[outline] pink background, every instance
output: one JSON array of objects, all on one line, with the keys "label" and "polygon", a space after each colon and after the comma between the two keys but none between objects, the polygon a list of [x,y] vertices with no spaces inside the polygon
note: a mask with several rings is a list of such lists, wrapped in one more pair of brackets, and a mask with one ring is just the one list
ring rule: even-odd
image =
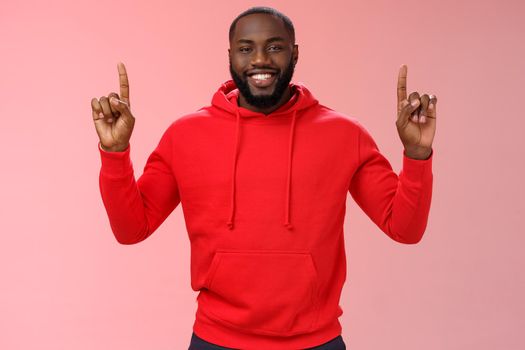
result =
[{"label": "pink background", "polygon": [[[1,1],[0,6],[0,148],[1,152],[0,349],[187,349],[194,319],[196,293],[191,290],[189,276],[189,242],[179,206],[153,236],[134,246],[119,245],[113,237],[98,190],[98,140],[91,118],[90,100],[118,89],[117,61],[124,61],[129,71],[132,108],[137,119],[132,140],[132,157],[137,175],[141,175],[145,160],[171,121],[210,102],[212,94],[229,75],[227,67],[227,30],[234,17],[249,6],[262,4],[249,1],[118,1]],[[349,349],[428,349],[525,349],[524,202],[524,119],[522,103],[525,83],[525,3],[519,0],[451,1],[299,1],[263,2],[288,14],[295,23],[300,53],[295,80],[306,83],[321,102],[344,113],[358,117],[370,131],[396,171],[400,170],[402,146],[395,128],[397,70],[402,62],[408,65],[408,90],[437,94],[439,102],[434,164],[435,180],[433,202],[427,230],[419,245],[403,245],[390,240],[362,213],[349,196],[346,229],[348,275],[341,302],[343,335]]]}]

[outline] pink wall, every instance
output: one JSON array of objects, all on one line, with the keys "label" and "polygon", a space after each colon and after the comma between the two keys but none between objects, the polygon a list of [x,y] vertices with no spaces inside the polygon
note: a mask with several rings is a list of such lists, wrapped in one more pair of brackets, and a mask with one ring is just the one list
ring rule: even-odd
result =
[{"label": "pink wall", "polygon": [[[138,175],[169,122],[208,103],[217,86],[230,77],[227,68],[227,30],[232,19],[255,1],[189,1],[1,1],[0,6],[0,146],[1,152],[0,349],[187,349],[196,306],[189,282],[189,245],[180,206],[151,238],[135,246],[121,246],[113,238],[98,190],[99,159],[96,134],[91,118],[90,100],[118,89],[116,64],[120,59],[127,64],[131,87],[131,99],[136,119],[132,157]],[[435,189],[428,228],[422,242],[414,246],[400,245],[379,231],[349,198],[346,228],[348,275],[341,302],[343,309],[343,336],[350,349],[458,350],[471,349],[524,349],[525,307],[524,243],[524,118],[521,103],[525,84],[524,1],[510,1],[333,1],[298,1],[265,2],[289,15],[295,23],[300,54],[295,80],[306,83],[322,103],[362,120],[396,170],[400,170],[402,146],[395,127],[397,69],[402,62],[408,65],[408,89],[437,94],[439,101],[434,163]]]}]

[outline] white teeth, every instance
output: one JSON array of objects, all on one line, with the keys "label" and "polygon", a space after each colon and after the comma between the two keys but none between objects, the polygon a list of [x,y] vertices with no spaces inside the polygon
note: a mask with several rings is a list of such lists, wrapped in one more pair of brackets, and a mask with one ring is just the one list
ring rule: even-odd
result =
[{"label": "white teeth", "polygon": [[265,80],[270,79],[272,75],[270,74],[255,74],[251,76],[253,77],[252,78],[256,79],[257,80]]}]

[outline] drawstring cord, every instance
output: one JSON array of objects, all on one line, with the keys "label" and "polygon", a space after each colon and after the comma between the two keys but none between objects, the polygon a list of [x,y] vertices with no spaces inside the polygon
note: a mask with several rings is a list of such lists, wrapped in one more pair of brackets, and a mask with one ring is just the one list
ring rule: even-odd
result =
[{"label": "drawstring cord", "polygon": [[[284,226],[288,229],[292,229],[293,227],[290,221],[291,184],[291,170],[292,166],[293,142],[297,110],[294,110],[290,129],[289,144],[287,176],[287,183],[285,201],[285,219]],[[227,223],[230,230],[233,229],[233,225],[235,209],[236,176],[239,142],[240,137],[239,133],[240,123],[240,113],[238,109],[236,111],[236,120],[235,143],[233,159],[231,194],[231,208],[230,217]]]},{"label": "drawstring cord", "polygon": [[236,178],[237,156],[238,152],[239,140],[239,135],[240,113],[238,109],[236,111],[236,121],[235,142],[233,164],[232,174],[231,197],[231,211],[229,220],[227,224],[230,230],[233,229],[233,224],[235,208],[235,200]]},{"label": "drawstring cord", "polygon": [[285,219],[284,226],[288,229],[292,229],[292,226],[290,222],[290,208],[291,186],[291,175],[293,147],[294,132],[295,128],[296,114],[296,110],[294,110],[290,129],[289,146],[288,162],[287,177],[287,188],[286,192],[285,211]]}]

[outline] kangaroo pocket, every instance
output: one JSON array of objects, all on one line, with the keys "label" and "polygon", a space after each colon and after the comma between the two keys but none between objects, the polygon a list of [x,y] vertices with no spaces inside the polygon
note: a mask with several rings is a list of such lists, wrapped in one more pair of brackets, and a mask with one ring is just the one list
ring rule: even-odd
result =
[{"label": "kangaroo pocket", "polygon": [[205,313],[224,324],[248,332],[272,335],[291,335],[307,332],[313,327],[316,320],[318,307],[317,296],[318,289],[317,273],[310,253],[302,251],[234,250],[217,250],[214,256],[206,284],[208,290],[204,291],[199,299],[200,306]]}]

